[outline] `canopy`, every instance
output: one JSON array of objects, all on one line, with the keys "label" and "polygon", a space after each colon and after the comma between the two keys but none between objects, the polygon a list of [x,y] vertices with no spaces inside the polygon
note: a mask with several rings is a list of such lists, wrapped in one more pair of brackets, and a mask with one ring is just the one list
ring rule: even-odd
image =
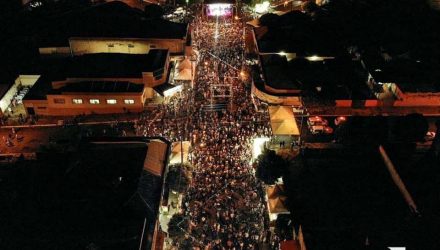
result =
[{"label": "canopy", "polygon": [[192,72],[194,72],[192,69],[192,65],[189,59],[187,58],[177,63],[177,67],[176,65],[174,80],[185,80],[189,81],[192,80]]},{"label": "canopy", "polygon": [[288,214],[289,212],[284,203],[286,198],[278,197],[274,199],[269,199],[269,212],[272,214],[277,214],[284,213]]},{"label": "canopy", "polygon": [[300,135],[300,133],[294,116],[293,111],[290,107],[286,106],[269,106],[269,112],[272,130],[274,135]]},{"label": "canopy", "polygon": [[191,71],[191,69],[181,69],[183,70],[175,69],[177,70],[176,72],[176,76],[175,74],[174,80],[178,80],[189,81],[192,79],[191,74],[192,76]]},{"label": "canopy", "polygon": [[178,63],[176,68],[179,69],[191,69],[191,65],[192,65],[189,59],[187,58],[179,62]]},{"label": "canopy", "polygon": [[279,196],[285,196],[285,192],[284,185],[282,184],[275,184],[275,185],[267,187],[267,194],[269,199],[275,198]]},{"label": "canopy", "polygon": [[266,187],[266,193],[268,200],[268,209],[270,214],[278,214],[283,213],[288,214],[289,212],[285,205],[285,202],[287,198],[284,191],[284,185],[282,184],[277,184],[275,185]]}]

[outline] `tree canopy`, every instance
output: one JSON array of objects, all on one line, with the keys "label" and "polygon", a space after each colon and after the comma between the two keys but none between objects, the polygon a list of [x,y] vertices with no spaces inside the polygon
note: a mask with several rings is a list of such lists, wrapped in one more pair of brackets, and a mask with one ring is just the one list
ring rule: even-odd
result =
[{"label": "tree canopy", "polygon": [[167,174],[166,181],[167,184],[169,188],[173,191],[181,193],[186,191],[187,188],[190,182],[189,168],[190,167],[186,165],[177,164],[169,166],[169,170]]},{"label": "tree canopy", "polygon": [[412,142],[423,141],[425,137],[429,127],[428,123],[425,117],[422,114],[415,113],[409,114],[403,117],[399,117],[399,119],[395,127],[395,133],[397,140],[407,142]]},{"label": "tree canopy", "polygon": [[150,4],[146,6],[145,5],[144,12],[146,17],[149,18],[153,19],[156,18],[161,18],[164,14],[164,10],[161,6],[154,4]]},{"label": "tree canopy", "polygon": [[187,230],[188,232],[189,226],[189,222],[187,218],[182,214],[174,214],[172,218],[170,220],[168,224],[168,236],[177,241],[182,241],[185,237]]},{"label": "tree canopy", "polygon": [[262,154],[258,156],[257,163],[256,176],[266,184],[274,184],[276,180],[282,176],[286,171],[287,165],[285,161],[281,156],[277,155],[274,150],[265,149]]}]

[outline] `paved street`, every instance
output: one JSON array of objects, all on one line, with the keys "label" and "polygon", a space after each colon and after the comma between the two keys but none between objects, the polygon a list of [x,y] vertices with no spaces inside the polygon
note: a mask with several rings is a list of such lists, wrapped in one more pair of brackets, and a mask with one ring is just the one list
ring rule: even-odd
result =
[{"label": "paved street", "polygon": [[[184,215],[189,221],[190,225],[186,232],[189,237],[182,241],[173,239],[174,249],[181,249],[185,246],[214,249],[230,248],[259,249],[262,243],[267,241],[268,218],[265,205],[264,194],[261,184],[255,177],[251,163],[251,145],[253,137],[270,136],[271,132],[268,121],[268,113],[256,113],[250,97],[250,87],[242,81],[243,52],[244,48],[242,23],[220,18],[208,21],[199,17],[193,23],[195,49],[200,52],[194,88],[186,88],[179,98],[173,98],[167,103],[158,107],[153,113],[141,116],[135,126],[138,135],[161,135],[173,141],[182,139],[191,141],[192,150],[190,157],[193,168],[193,179],[181,205]],[[151,116],[156,117],[151,122]]]}]

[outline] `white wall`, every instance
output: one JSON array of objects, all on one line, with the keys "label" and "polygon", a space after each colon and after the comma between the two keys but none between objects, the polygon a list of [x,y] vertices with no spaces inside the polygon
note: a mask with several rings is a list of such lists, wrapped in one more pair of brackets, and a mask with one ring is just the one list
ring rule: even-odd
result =
[{"label": "white wall", "polygon": [[5,94],[0,101],[0,108],[2,112],[5,112],[10,103],[17,91],[17,88],[20,84],[24,86],[29,86],[29,87],[33,86],[40,76],[38,75],[19,75],[16,79],[14,83]]}]

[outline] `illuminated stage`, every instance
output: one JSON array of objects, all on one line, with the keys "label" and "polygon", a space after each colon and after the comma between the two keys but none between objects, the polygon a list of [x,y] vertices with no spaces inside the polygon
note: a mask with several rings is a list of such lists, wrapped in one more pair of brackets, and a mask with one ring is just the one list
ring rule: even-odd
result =
[{"label": "illuminated stage", "polygon": [[226,16],[224,17],[232,16],[233,12],[233,5],[231,4],[224,4],[220,3],[218,4],[208,4],[206,10],[206,14],[208,17],[215,16]]},{"label": "illuminated stage", "polygon": [[209,0],[204,2],[204,13],[206,17],[233,17],[236,11],[235,1],[221,0]]}]

